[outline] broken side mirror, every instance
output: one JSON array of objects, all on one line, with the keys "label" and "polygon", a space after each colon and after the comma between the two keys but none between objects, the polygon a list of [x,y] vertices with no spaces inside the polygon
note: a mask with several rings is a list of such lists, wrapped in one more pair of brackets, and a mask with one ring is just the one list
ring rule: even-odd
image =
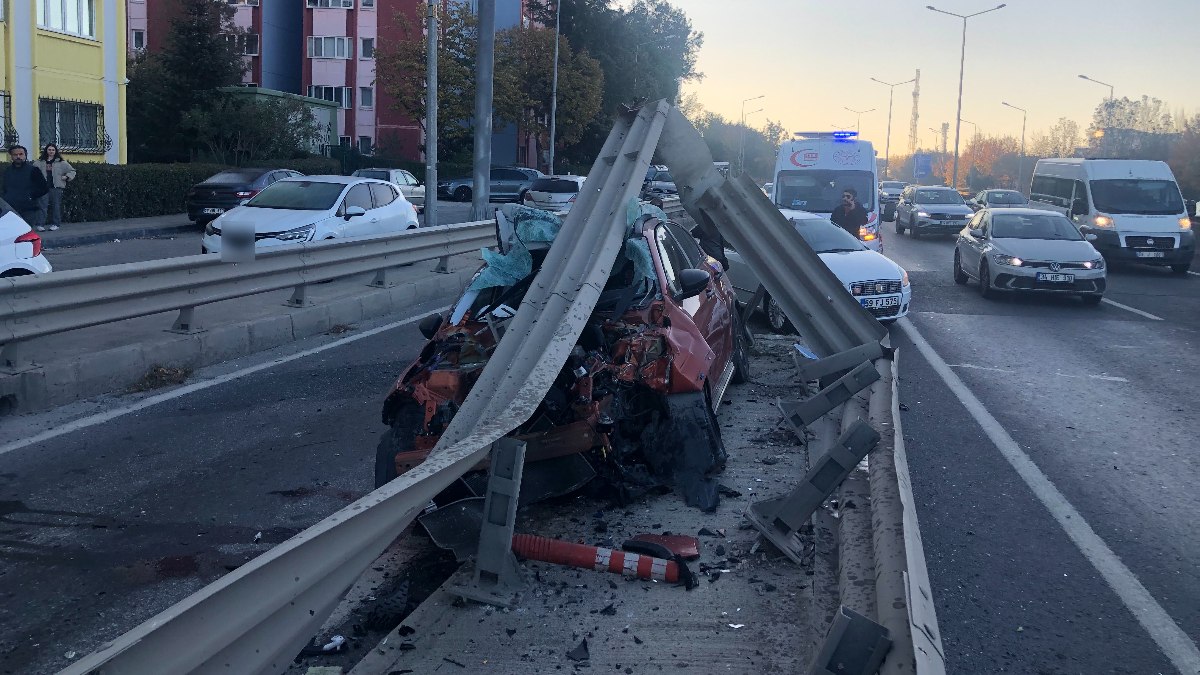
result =
[{"label": "broken side mirror", "polygon": [[426,339],[432,339],[443,324],[443,317],[439,314],[433,314],[422,320],[418,325],[419,330]]},{"label": "broken side mirror", "polygon": [[707,288],[711,280],[709,273],[702,269],[691,268],[680,271],[678,279],[681,289],[677,300],[682,300],[697,296]]}]

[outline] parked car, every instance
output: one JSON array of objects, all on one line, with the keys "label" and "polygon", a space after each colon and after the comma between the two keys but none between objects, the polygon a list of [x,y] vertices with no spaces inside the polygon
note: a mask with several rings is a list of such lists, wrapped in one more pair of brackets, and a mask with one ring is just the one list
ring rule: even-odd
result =
[{"label": "parked car", "polygon": [[957,233],[966,223],[974,212],[968,207],[959,193],[952,188],[939,186],[908,186],[902,192],[896,208],[895,230],[898,235],[908,231],[915,237],[925,234],[948,234]]},{"label": "parked car", "polygon": [[645,199],[661,198],[665,196],[672,196],[678,193],[674,179],[671,175],[667,166],[661,165],[651,165],[648,169],[643,185],[642,196]]},{"label": "parked car", "polygon": [[[526,441],[525,485],[559,481],[562,468],[557,460],[587,460],[585,479],[604,481],[619,500],[670,482],[690,505],[711,511],[719,500],[715,475],[724,465],[725,454],[714,412],[728,384],[745,380],[749,371],[747,346],[734,309],[734,292],[717,261],[705,255],[685,228],[643,215],[633,226],[575,348],[537,412],[511,435]],[[415,362],[405,368],[383,404],[382,419],[389,428],[378,443],[375,484],[380,486],[423,461],[471,390],[546,257],[549,244],[532,236],[546,227],[524,233],[519,219],[515,231],[523,245],[521,258],[533,257],[530,271],[518,283],[488,282],[486,264],[447,316],[432,315],[419,326],[429,340]]]},{"label": "parked car", "polygon": [[896,205],[904,188],[907,187],[907,182],[886,180],[879,183],[879,198],[882,209],[882,219],[886,221],[894,220],[896,215]]},{"label": "parked car", "polygon": [[762,189],[765,195],[774,202],[774,182],[768,182],[763,184]]},{"label": "parked car", "polygon": [[[524,194],[535,179],[544,177],[543,173],[535,169],[520,167],[492,167],[490,171],[490,194],[489,201],[524,201]],[[464,202],[472,200],[474,182],[472,176],[439,181],[437,188],[438,198]]]},{"label": "parked car", "polygon": [[990,189],[981,191],[966,202],[969,207],[976,211],[983,208],[1001,208],[1024,207],[1030,203],[1019,191],[1004,189]]},{"label": "parked car", "polygon": [[0,199],[0,278],[4,278],[34,274],[44,274],[52,271],[52,266],[43,254],[42,238],[5,202]]},{"label": "parked car", "polygon": [[304,175],[299,172],[286,169],[252,168],[239,168],[221,172],[196,185],[188,191],[185,200],[188,219],[202,226],[231,209],[243,204],[268,186],[279,180]]},{"label": "parked car", "polygon": [[[879,320],[889,322],[904,316],[910,311],[911,289],[908,273],[890,259],[876,252],[822,215],[793,210],[781,210],[784,214],[850,294]],[[725,252],[729,262],[728,273],[740,302],[747,303],[751,301],[759,285],[757,276],[735,251],[730,249]],[[761,307],[772,329],[778,332],[790,332],[794,330],[778,303],[767,294],[763,299]]]},{"label": "parked car", "polygon": [[408,171],[401,169],[367,168],[356,170],[352,175],[356,177],[371,178],[390,182],[397,186],[407,201],[412,204],[418,213],[423,213],[425,202],[425,185]]},{"label": "parked car", "polygon": [[523,203],[527,206],[553,212],[568,212],[574,204],[586,177],[573,175],[558,175],[539,178],[533,181],[525,194]]},{"label": "parked car", "polygon": [[1086,304],[1100,304],[1106,285],[1106,264],[1100,253],[1066,216],[1040,209],[1021,208],[981,209],[960,233],[954,252],[953,277],[957,284],[966,284],[970,278],[977,280],[982,297],[991,298],[1001,291],[1025,291],[1078,294]]},{"label": "parked car", "polygon": [[304,242],[398,232],[419,227],[419,222],[414,207],[405,200],[397,187],[389,182],[365,178],[327,175],[284,179],[271,185],[242,206],[235,207],[207,225],[202,242],[202,253],[213,253],[221,251],[221,230],[232,223],[251,228],[255,231],[255,247],[259,249]]}]

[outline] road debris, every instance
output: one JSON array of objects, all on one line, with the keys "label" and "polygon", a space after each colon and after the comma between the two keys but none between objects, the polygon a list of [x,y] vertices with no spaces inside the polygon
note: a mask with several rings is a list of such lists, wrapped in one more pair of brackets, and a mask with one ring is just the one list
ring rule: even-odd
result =
[{"label": "road debris", "polygon": [[660,545],[665,548],[673,555],[677,555],[689,560],[700,557],[699,542],[697,538],[684,535],[671,535],[637,534],[621,546],[626,550],[635,550],[630,548],[630,544],[634,542],[647,542]]},{"label": "road debris", "polygon": [[567,658],[579,662],[590,660],[590,655],[587,640],[583,639],[578,645],[566,654]]}]

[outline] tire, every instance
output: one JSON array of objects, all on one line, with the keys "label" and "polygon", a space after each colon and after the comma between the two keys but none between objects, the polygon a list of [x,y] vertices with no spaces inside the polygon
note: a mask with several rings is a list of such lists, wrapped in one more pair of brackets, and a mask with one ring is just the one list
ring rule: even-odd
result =
[{"label": "tire", "polygon": [[417,404],[409,402],[400,405],[392,424],[381,438],[377,448],[375,471],[375,489],[395,479],[398,475],[394,459],[398,453],[410,451],[414,448],[414,434],[423,421],[423,411]]},{"label": "tire", "polygon": [[996,296],[996,291],[992,288],[990,280],[990,272],[988,267],[988,263],[985,261],[980,264],[979,274],[980,296],[986,299],[994,299]]},{"label": "tire", "polygon": [[956,247],[953,260],[953,278],[955,283],[959,285],[963,285],[967,283],[968,279],[967,275],[961,266],[960,255]]},{"label": "tire", "polygon": [[472,197],[472,192],[471,188],[464,186],[460,186],[454,191],[452,196],[455,201],[464,202],[470,201]]},{"label": "tire", "polygon": [[735,307],[732,319],[733,341],[733,351],[731,355],[731,360],[734,365],[734,371],[730,381],[735,384],[741,384],[750,380],[751,372],[749,353],[744,327]]},{"label": "tire", "polygon": [[666,452],[647,459],[658,475],[670,475],[676,492],[682,496],[686,504],[708,512],[714,511],[720,499],[716,474],[724,470],[728,456],[722,440],[720,426],[712,409],[707,389],[703,392],[672,394],[667,397],[668,418],[663,437]]},{"label": "tire", "polygon": [[769,295],[763,299],[764,309],[768,323],[774,332],[782,334],[795,334],[796,330],[779,305]]},{"label": "tire", "polygon": [[1182,276],[1187,274],[1189,272],[1191,265],[1191,261],[1185,263],[1173,264],[1170,267],[1173,274]]},{"label": "tire", "polygon": [[15,277],[32,275],[33,273],[27,270],[23,269],[11,269],[0,273],[0,278],[10,278]]},{"label": "tire", "polygon": [[1099,306],[1102,300],[1102,295],[1095,294],[1081,295],[1081,299],[1084,305],[1091,306]]}]

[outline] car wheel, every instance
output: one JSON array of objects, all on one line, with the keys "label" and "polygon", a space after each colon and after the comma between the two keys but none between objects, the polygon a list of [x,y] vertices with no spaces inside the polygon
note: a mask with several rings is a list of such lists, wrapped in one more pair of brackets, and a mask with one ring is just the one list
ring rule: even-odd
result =
[{"label": "car wheel", "polygon": [[773,331],[777,333],[796,333],[794,327],[779,304],[772,297],[768,296],[764,299],[764,311],[767,317],[768,323]]},{"label": "car wheel", "polygon": [[31,275],[34,274],[27,270],[16,268],[12,269],[6,270],[0,274],[0,278],[8,278]]},{"label": "car wheel", "polygon": [[734,370],[731,380],[734,384],[741,384],[749,381],[751,375],[749,351],[744,327],[735,307],[731,322],[733,333],[733,351],[731,355],[731,360],[734,366]]},{"label": "car wheel", "polygon": [[[720,426],[712,409],[710,396],[707,388],[702,392],[672,394],[667,397],[668,419],[665,428],[665,447],[672,449],[657,462],[651,461],[657,474],[671,474],[677,492],[683,497],[685,504],[711,512],[720,500],[718,484],[714,475],[724,470],[727,460],[727,453],[722,440]],[[664,466],[662,459],[668,460]]]},{"label": "car wheel", "polygon": [[979,285],[981,298],[989,299],[993,299],[996,293],[991,285],[990,274],[987,262],[985,261],[981,263],[979,270]]},{"label": "car wheel", "polygon": [[1089,294],[1087,295],[1082,295],[1081,299],[1084,304],[1090,306],[1098,306],[1101,302],[1103,296],[1098,294]]},{"label": "car wheel", "polygon": [[381,438],[377,448],[375,471],[375,487],[378,488],[396,478],[398,474],[396,467],[395,458],[398,453],[412,451],[414,446],[414,437],[424,418],[424,410],[414,402],[400,405],[392,424]]},{"label": "car wheel", "polygon": [[1171,270],[1173,274],[1178,275],[1185,275],[1189,272],[1191,264],[1189,260],[1189,262],[1171,265]]},{"label": "car wheel", "polygon": [[953,278],[955,283],[961,285],[966,284],[968,280],[968,276],[962,268],[961,265],[960,254],[956,247],[953,260]]},{"label": "car wheel", "polygon": [[472,196],[472,192],[470,188],[465,186],[461,186],[453,192],[453,197],[456,201],[463,202],[471,201]]}]

